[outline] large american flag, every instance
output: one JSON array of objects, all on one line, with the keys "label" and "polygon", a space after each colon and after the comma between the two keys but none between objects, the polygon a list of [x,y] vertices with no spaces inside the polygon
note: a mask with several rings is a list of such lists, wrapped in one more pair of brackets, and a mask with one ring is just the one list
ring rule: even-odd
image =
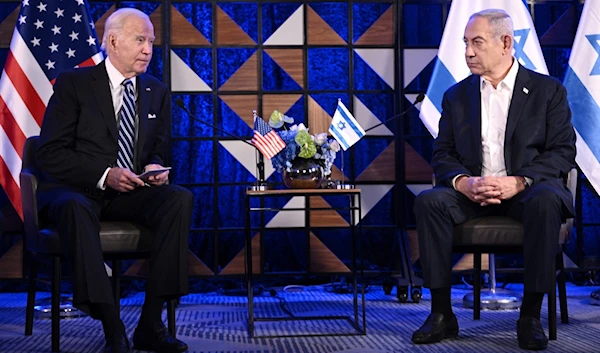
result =
[{"label": "large american flag", "polygon": [[89,15],[85,0],[23,0],[0,81],[0,184],[8,196],[18,214],[22,217],[19,177],[23,146],[27,137],[39,134],[46,106],[53,92],[53,84],[58,74],[73,67],[90,66],[99,63],[103,58],[92,21]]},{"label": "large american flag", "polygon": [[286,144],[277,133],[277,132],[270,127],[261,117],[254,115],[254,134],[251,141],[267,159],[270,159],[285,148]]}]

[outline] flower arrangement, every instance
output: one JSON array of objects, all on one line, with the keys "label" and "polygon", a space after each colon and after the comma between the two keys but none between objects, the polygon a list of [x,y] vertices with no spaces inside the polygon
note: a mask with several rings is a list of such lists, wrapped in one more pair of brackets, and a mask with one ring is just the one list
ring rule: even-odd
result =
[{"label": "flower arrangement", "polygon": [[321,133],[311,136],[303,123],[298,124],[294,124],[294,119],[276,110],[271,115],[269,119],[269,125],[274,128],[287,146],[271,159],[272,165],[278,172],[282,173],[285,171],[290,172],[292,167],[292,162],[297,158],[312,159],[323,168],[324,174],[326,176],[331,174],[331,170],[337,153],[340,149],[339,143],[333,139],[328,139],[327,133]]}]

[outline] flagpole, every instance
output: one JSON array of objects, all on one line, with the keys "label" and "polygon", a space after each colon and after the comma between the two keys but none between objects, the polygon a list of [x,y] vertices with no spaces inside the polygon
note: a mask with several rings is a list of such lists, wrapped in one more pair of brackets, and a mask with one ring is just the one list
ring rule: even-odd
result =
[{"label": "flagpole", "polygon": [[[342,150],[341,168],[342,178],[341,182],[340,180],[336,181],[335,186],[336,189],[340,189],[345,190],[349,189],[353,189],[356,187],[352,184],[347,184],[345,183],[344,162],[344,154]],[[342,101],[341,103],[341,98],[338,98],[338,106],[343,105]]]},{"label": "flagpole", "polygon": [[[255,149],[256,171],[257,179],[255,184],[247,188],[253,191],[265,191],[269,189],[268,185],[265,181],[264,162],[264,157],[262,153],[260,153],[258,149]],[[256,110],[252,110],[254,122],[258,117]]]}]

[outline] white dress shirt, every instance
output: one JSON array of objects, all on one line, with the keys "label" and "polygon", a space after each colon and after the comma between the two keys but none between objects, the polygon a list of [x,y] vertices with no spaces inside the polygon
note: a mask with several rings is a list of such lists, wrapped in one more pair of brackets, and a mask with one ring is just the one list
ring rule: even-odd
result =
[{"label": "white dress shirt", "polygon": [[[504,79],[499,82],[495,89],[489,81],[480,76],[481,116],[482,169],[481,176],[507,176],[506,169],[504,151],[505,136],[508,114],[519,68],[519,64],[517,60],[513,60],[513,64]],[[455,182],[462,174],[453,178],[452,183],[456,190]],[[532,179],[525,177],[527,185],[531,185]]]},{"label": "white dress shirt", "polygon": [[519,66],[518,61],[514,59],[513,64],[504,79],[498,83],[496,88],[488,81],[480,76],[481,116],[482,169],[481,176],[507,176],[505,163],[504,150],[505,134],[509,108],[511,102]]}]

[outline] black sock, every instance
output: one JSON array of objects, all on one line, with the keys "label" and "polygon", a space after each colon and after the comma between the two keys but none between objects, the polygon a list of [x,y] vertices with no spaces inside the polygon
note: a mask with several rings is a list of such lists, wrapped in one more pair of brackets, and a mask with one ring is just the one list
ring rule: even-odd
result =
[{"label": "black sock", "polygon": [[124,331],[124,327],[116,307],[114,304],[99,303],[90,305],[90,310],[94,318],[99,319],[102,323],[106,340],[114,339],[119,337],[122,333]]},{"label": "black sock", "polygon": [[146,294],[144,303],[142,308],[142,312],[140,318],[140,324],[148,328],[154,328],[156,324],[162,323],[162,311],[165,300],[162,298],[155,296]]},{"label": "black sock", "polygon": [[541,308],[544,296],[544,293],[541,293],[525,291],[524,293],[522,306],[520,312],[520,318],[527,317],[531,317],[535,318],[540,319]]},{"label": "black sock", "polygon": [[446,320],[453,316],[453,313],[451,305],[451,298],[450,287],[446,287],[444,288],[438,288],[430,290],[432,298],[431,313],[439,313],[443,315]]}]

